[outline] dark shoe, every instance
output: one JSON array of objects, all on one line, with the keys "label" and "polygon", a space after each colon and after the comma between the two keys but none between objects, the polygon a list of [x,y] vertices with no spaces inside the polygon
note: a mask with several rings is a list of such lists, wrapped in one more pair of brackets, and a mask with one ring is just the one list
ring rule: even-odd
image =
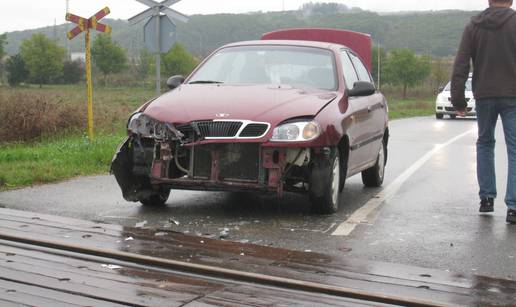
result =
[{"label": "dark shoe", "polygon": [[509,209],[507,215],[507,223],[514,224],[516,224],[516,210]]},{"label": "dark shoe", "polygon": [[489,213],[494,212],[494,199],[492,198],[486,198],[481,200],[479,212],[484,213]]}]

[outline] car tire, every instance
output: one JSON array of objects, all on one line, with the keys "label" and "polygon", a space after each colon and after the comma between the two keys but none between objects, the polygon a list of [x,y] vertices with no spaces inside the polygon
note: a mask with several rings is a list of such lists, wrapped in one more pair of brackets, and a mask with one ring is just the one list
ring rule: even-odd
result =
[{"label": "car tire", "polygon": [[362,172],[362,180],[363,184],[367,187],[379,187],[383,184],[385,171],[386,160],[386,156],[387,150],[385,142],[382,142],[382,145],[378,154],[376,164],[372,167]]},{"label": "car tire", "polygon": [[167,191],[156,192],[147,196],[143,199],[140,200],[140,202],[143,206],[150,207],[160,207],[165,205],[170,195],[170,190],[165,190]]},{"label": "car tire", "polygon": [[450,115],[451,120],[452,119],[456,119],[458,117],[455,115]]},{"label": "car tire", "polygon": [[445,115],[436,113],[436,119],[440,119],[439,120],[444,118],[444,116]]},{"label": "car tire", "polygon": [[342,171],[340,155],[338,149],[334,149],[329,158],[322,158],[313,165],[309,193],[313,212],[319,214],[333,214],[338,211],[340,196],[342,175]]}]

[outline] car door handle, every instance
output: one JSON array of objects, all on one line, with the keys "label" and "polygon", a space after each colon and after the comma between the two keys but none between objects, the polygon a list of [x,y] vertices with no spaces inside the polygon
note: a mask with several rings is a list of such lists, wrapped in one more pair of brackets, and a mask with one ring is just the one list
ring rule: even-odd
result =
[{"label": "car door handle", "polygon": [[373,109],[370,105],[367,109],[369,114],[370,113],[371,113]]}]

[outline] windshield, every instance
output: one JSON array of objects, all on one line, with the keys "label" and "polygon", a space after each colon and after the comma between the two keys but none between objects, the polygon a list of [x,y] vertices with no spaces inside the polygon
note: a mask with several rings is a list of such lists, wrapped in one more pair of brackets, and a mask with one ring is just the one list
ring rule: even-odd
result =
[{"label": "windshield", "polygon": [[[472,90],[472,80],[470,79],[468,79],[466,83],[466,90],[464,91],[468,92],[471,92]],[[451,89],[451,82],[449,82],[446,86],[444,90],[445,91],[450,91]]]},{"label": "windshield", "polygon": [[189,83],[199,84],[206,83],[245,84],[286,84],[298,87],[309,87],[326,90],[335,90],[337,86],[333,52],[317,48],[284,46],[246,46],[244,47],[235,47],[223,49],[209,59],[190,79]]}]

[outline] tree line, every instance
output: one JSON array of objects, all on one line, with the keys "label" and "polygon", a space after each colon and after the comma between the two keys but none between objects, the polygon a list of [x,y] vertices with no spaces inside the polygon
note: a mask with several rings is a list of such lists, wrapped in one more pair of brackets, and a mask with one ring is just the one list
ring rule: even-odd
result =
[{"label": "tree line", "polygon": [[[375,42],[379,42],[389,50],[404,48],[411,48],[417,53],[443,57],[452,56],[456,53],[464,25],[478,12],[468,11],[436,11],[383,14],[347,7],[341,4],[329,3],[315,3],[305,5],[298,10],[279,12],[256,12],[241,14],[192,15],[188,23],[177,24],[177,40],[197,57],[206,56],[209,52],[224,44],[237,41],[259,39],[263,33],[285,28],[327,28],[344,29],[371,34]],[[11,55],[18,53],[22,41],[30,37],[35,33],[43,33],[53,39],[58,40],[61,46],[69,45],[73,52],[84,49],[84,44],[80,39],[67,42],[66,33],[69,29],[69,25],[63,24],[32,30],[12,32],[8,33],[7,53]],[[132,56],[137,56],[143,47],[143,24],[130,25],[126,20],[102,19],[113,28],[112,37]]]},{"label": "tree line", "polygon": [[[85,62],[81,59],[71,60],[67,55],[67,51],[55,41],[42,34],[38,33],[23,41],[18,54],[5,58],[6,34],[0,36],[0,81],[5,77],[9,85],[14,86],[24,83],[37,84],[41,87],[45,84],[76,84],[85,78]],[[106,86],[109,82],[109,77],[116,74],[124,74],[135,80],[142,80],[151,75],[155,68],[154,55],[145,49],[141,51],[139,56],[135,58],[129,58],[125,50],[107,34],[96,35],[92,48],[92,62],[96,71],[100,73],[102,77],[101,82]],[[168,52],[161,55],[162,71],[165,76],[176,74],[187,74],[191,72],[198,62],[183,46],[177,44]]]},{"label": "tree line", "polygon": [[[73,61],[66,57],[66,50],[43,34],[35,34],[29,39],[24,40],[20,49],[20,53],[10,57],[5,61],[0,61],[0,70],[6,72],[8,83],[13,86],[23,83],[46,84],[72,84],[80,82],[84,76],[84,63],[81,59]],[[436,89],[448,80],[450,61],[428,56],[420,56],[410,49],[396,49],[388,52],[375,46],[373,50],[373,65],[372,75],[380,85],[400,86],[402,97],[406,98],[408,89],[426,83]],[[127,55],[125,50],[107,34],[96,36],[92,48],[92,60],[96,70],[102,77],[101,81],[104,85],[108,85],[110,76],[116,74],[123,74],[134,80],[143,80],[152,75],[155,68],[155,55],[143,48],[138,57],[130,59]],[[188,75],[200,61],[193,56],[180,44],[176,44],[169,52],[161,55],[162,70],[164,77],[179,74]],[[0,39],[0,58],[5,57],[5,34]]]}]

